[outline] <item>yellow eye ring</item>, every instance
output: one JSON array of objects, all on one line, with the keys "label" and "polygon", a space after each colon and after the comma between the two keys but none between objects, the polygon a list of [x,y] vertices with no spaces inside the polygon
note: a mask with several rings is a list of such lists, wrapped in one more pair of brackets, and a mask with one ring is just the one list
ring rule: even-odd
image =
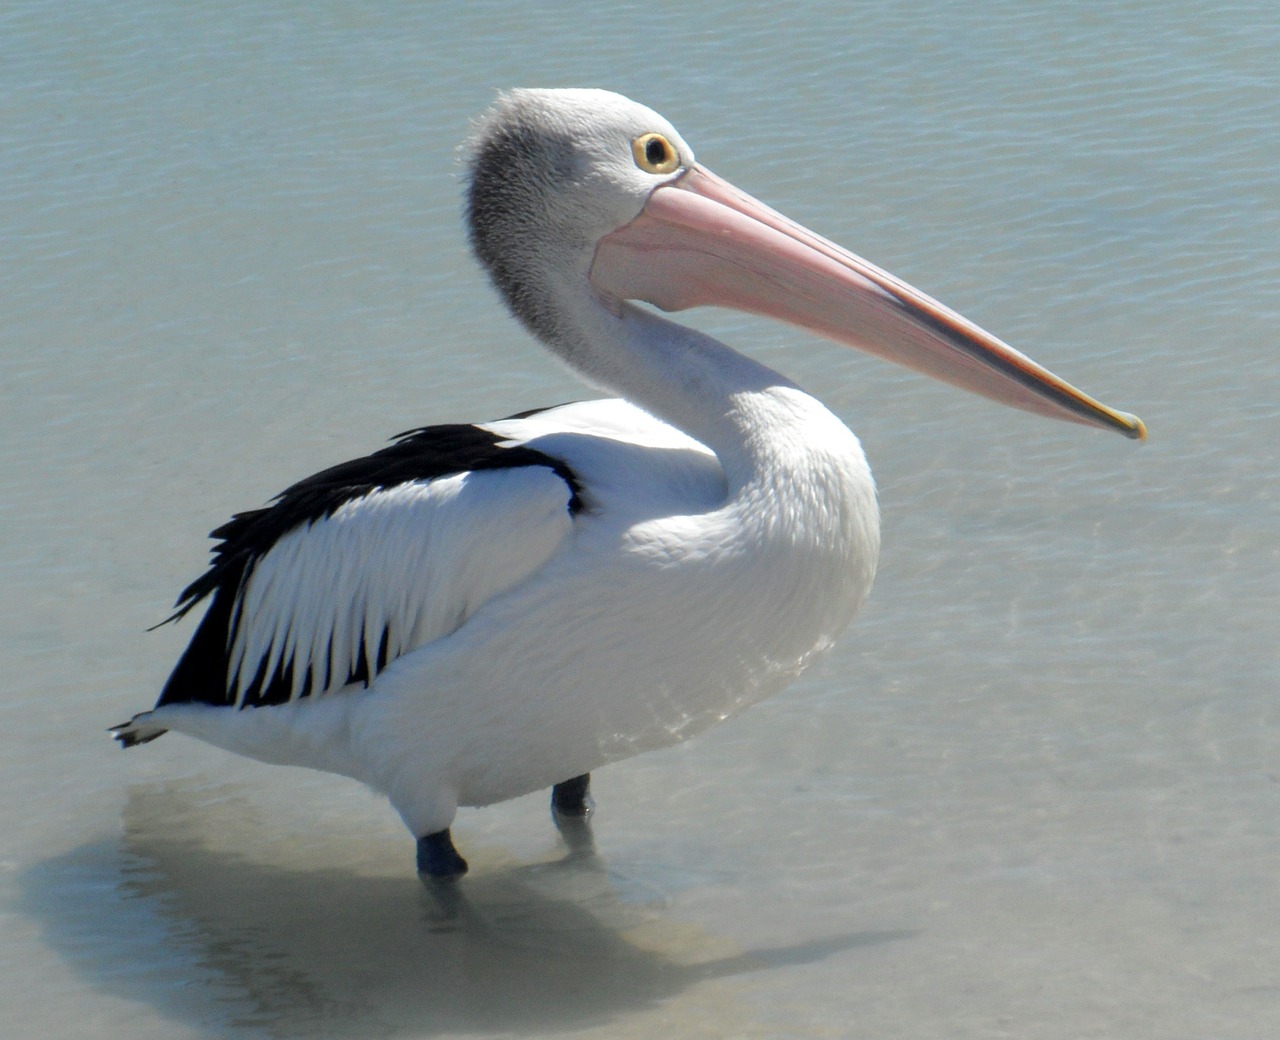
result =
[{"label": "yellow eye ring", "polygon": [[675,148],[664,135],[657,133],[647,133],[634,139],[632,143],[633,156],[636,164],[641,170],[653,174],[667,174],[675,171],[680,165],[679,156]]}]

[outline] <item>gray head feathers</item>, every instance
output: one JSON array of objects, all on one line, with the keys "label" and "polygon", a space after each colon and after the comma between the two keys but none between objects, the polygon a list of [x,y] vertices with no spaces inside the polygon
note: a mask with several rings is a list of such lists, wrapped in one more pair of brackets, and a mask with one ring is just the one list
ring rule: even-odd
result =
[{"label": "gray head feathers", "polygon": [[679,142],[679,137],[667,121],[649,109],[619,95],[599,90],[515,90],[503,93],[475,126],[468,148],[469,182],[466,201],[467,226],[473,249],[513,312],[534,334],[545,340],[556,337],[558,326],[558,299],[570,280],[584,287],[596,244],[603,235],[635,218],[657,181],[635,168],[631,142],[641,134],[658,131]]}]

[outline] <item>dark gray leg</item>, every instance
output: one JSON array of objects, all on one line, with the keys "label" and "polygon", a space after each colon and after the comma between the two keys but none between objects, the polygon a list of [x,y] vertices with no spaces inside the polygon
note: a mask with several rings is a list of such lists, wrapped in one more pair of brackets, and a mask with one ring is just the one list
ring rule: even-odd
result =
[{"label": "dark gray leg", "polygon": [[439,879],[454,879],[466,873],[468,869],[467,863],[459,854],[453,844],[449,829],[445,829],[419,838],[417,842],[417,869],[420,874]]},{"label": "dark gray leg", "polygon": [[590,774],[584,774],[554,785],[551,798],[552,810],[556,815],[577,818],[586,818],[595,806],[589,792]]}]

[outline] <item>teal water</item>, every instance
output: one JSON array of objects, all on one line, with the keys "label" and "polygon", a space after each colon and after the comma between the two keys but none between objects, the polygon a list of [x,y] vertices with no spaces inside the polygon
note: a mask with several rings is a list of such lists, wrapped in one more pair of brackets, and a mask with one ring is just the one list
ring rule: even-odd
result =
[{"label": "teal water", "polygon": [[[0,1035],[67,1037],[379,1036],[1257,1038],[1280,1031],[1280,765],[1276,331],[1280,314],[1280,17],[1270,4],[1177,3],[636,5],[502,4],[14,3],[0,10],[0,631],[6,674],[0,762]],[[147,631],[206,560],[205,532],[301,476],[426,422],[486,419],[583,393],[505,315],[464,251],[456,147],[498,86],[592,84],[626,92],[671,117],[710,169],[939,297],[1095,395],[1147,420],[1147,445],[1010,412],[766,322],[707,311],[688,318],[816,391],[861,434],[881,486],[886,547],[871,604],[826,662],[788,692],[690,744],[599,772],[595,855],[568,856],[539,797],[463,814],[457,829],[474,867],[456,906],[435,903],[409,874],[411,844],[384,802],[340,778],[265,768],[177,738],[122,756],[103,731],[152,701],[189,629]]]}]

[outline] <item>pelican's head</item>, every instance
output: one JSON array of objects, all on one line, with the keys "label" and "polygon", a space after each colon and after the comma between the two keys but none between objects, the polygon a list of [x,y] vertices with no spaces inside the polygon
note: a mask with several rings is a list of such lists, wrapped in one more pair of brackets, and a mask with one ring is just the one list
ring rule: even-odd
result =
[{"label": "pelican's head", "polygon": [[1142,421],[1102,405],[952,310],[867,261],[778,214],[697,164],[690,148],[666,119],[646,107],[604,90],[516,90],[503,94],[477,125],[470,148],[469,227],[473,248],[518,317],[545,340],[557,340],[565,299],[588,289],[607,306],[634,299],[671,311],[699,305],[720,305],[783,320],[1029,412],[1145,437]]},{"label": "pelican's head", "polygon": [[694,164],[693,154],[671,124],[651,109],[611,92],[592,89],[520,89],[503,93],[476,125],[468,150],[471,177],[467,198],[467,220],[473,249],[519,318],[542,336],[554,320],[554,286],[547,284],[559,271],[585,280],[599,240],[638,217],[655,188],[673,181]]}]

